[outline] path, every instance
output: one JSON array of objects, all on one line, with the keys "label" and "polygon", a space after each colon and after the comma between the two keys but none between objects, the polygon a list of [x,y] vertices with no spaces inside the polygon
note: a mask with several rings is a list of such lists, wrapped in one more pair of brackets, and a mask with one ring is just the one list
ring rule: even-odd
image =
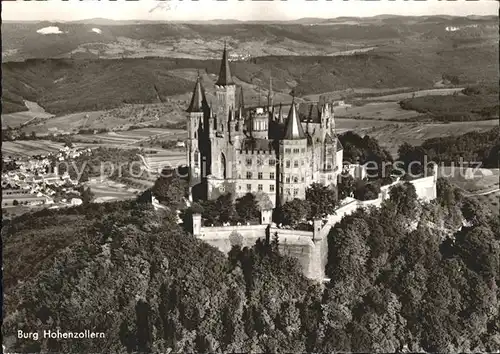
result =
[{"label": "path", "polygon": [[466,197],[477,196],[482,196],[487,195],[498,192],[500,191],[500,188],[496,188],[496,189],[488,191],[475,193],[467,194],[465,194]]}]

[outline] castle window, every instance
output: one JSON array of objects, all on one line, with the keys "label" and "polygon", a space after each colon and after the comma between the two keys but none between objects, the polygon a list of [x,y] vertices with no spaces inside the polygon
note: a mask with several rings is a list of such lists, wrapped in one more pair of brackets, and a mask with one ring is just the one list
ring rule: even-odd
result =
[{"label": "castle window", "polygon": [[251,184],[247,184],[247,191],[250,192],[251,192]]},{"label": "castle window", "polygon": [[300,150],[298,148],[294,148],[293,151],[293,153],[299,153]]},{"label": "castle window", "polygon": [[248,166],[252,165],[252,159],[251,158],[247,158],[246,161],[246,165]]},{"label": "castle window", "polygon": [[271,185],[269,186],[270,192],[274,192],[275,190],[275,185]]},{"label": "castle window", "polygon": [[286,148],[285,151],[285,153],[290,153],[291,151],[291,149],[290,148]]},{"label": "castle window", "polygon": [[281,176],[280,181],[283,182],[284,178],[284,174],[281,174]]},{"label": "castle window", "polygon": [[252,172],[247,172],[246,175],[247,180],[248,179],[252,179]]},{"label": "castle window", "polygon": [[299,195],[298,194],[298,189],[294,189],[293,194],[295,196]]},{"label": "castle window", "polygon": [[274,180],[275,178],[275,174],[271,172],[269,176],[269,178]]},{"label": "castle window", "polygon": [[238,186],[238,190],[241,190],[241,186],[242,185]]},{"label": "castle window", "polygon": [[332,174],[328,175],[328,180],[332,180],[332,175],[330,175]]},{"label": "castle window", "polygon": [[285,163],[287,168],[290,168],[291,165],[290,160],[286,160],[286,162]]},{"label": "castle window", "polygon": [[294,166],[295,168],[299,167],[299,165],[298,161],[294,161]]},{"label": "castle window", "polygon": [[257,165],[260,166],[263,164],[261,159],[259,159],[261,158],[257,159]]},{"label": "castle window", "polygon": [[293,181],[294,179],[294,183],[298,183],[298,177],[296,176],[295,175]]},{"label": "castle window", "polygon": [[286,194],[289,195],[291,194],[290,189],[287,188],[286,190]]},{"label": "castle window", "polygon": [[195,130],[194,135],[195,140],[197,137],[197,133]]},{"label": "castle window", "polygon": [[263,175],[262,172],[259,172],[258,175],[258,179],[262,179]]},{"label": "castle window", "polygon": [[303,177],[301,177],[301,181],[304,182],[305,178]]},{"label": "castle window", "polygon": [[290,183],[290,177],[286,177],[286,183]]},{"label": "castle window", "polygon": [[269,159],[269,164],[270,166],[274,166],[276,162],[275,159]]},{"label": "castle window", "polygon": [[222,123],[220,127],[221,132],[224,132],[224,127]]},{"label": "castle window", "polygon": [[262,184],[258,184],[258,191],[262,191],[263,189],[263,185]]}]

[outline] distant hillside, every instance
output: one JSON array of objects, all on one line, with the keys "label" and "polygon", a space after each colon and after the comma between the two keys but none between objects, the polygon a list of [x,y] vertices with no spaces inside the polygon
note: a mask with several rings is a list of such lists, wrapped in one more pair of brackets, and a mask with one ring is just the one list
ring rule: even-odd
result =
[{"label": "distant hillside", "polygon": [[[294,88],[297,95],[315,94],[358,87],[377,88],[391,88],[402,87],[427,88],[441,80],[444,74],[456,76],[460,85],[488,81],[495,81],[498,75],[498,48],[484,44],[480,41],[473,49],[457,47],[431,48],[416,48],[409,45],[403,51],[396,48],[382,48],[366,53],[344,56],[271,56],[252,58],[250,60],[231,62],[232,72],[240,81],[266,88],[272,75],[274,90],[288,93]],[[113,108],[125,103],[145,103],[160,102],[164,97],[186,93],[192,90],[193,76],[177,69],[203,70],[211,74],[218,74],[220,59],[206,60],[163,58],[138,58],[134,59],[100,60],[90,59],[75,60],[63,59],[33,59],[22,62],[8,62],[2,64],[3,82],[2,91],[4,99],[3,113],[25,110],[23,99],[36,102],[53,114]],[[214,35],[224,27],[213,27]]]},{"label": "distant hillside", "polygon": [[[226,39],[232,50],[240,54],[247,54],[253,57],[267,55],[326,55],[348,49],[403,44],[421,44],[429,40],[437,40],[442,48],[448,47],[458,37],[498,41],[498,22],[496,18],[486,17],[477,18],[455,17],[383,17],[361,18],[352,17],[329,19],[306,18],[290,21],[265,21],[245,22],[233,20],[219,20],[183,22],[142,21],[138,20],[124,21],[115,21],[101,18],[69,22],[34,22],[2,23],[2,61],[17,61],[29,58],[44,58],[69,57],[84,54],[91,57],[109,58],[154,56],[195,58],[199,59],[211,57],[223,44]],[[461,27],[456,31],[450,32],[445,29],[451,26]],[[47,28],[51,29],[49,34],[42,34]]]}]

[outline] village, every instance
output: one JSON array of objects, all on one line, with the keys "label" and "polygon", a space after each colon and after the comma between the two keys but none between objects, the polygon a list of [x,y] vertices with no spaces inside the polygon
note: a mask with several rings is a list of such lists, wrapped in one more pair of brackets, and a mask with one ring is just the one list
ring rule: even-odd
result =
[{"label": "village", "polygon": [[60,173],[58,165],[76,158],[84,154],[91,154],[92,152],[90,148],[83,149],[73,148],[66,146],[55,153],[49,153],[46,155],[37,155],[25,158],[15,158],[8,156],[3,158],[2,175],[1,183],[2,189],[2,207],[5,208],[21,206],[48,206],[52,208],[81,205],[83,201],[81,197],[81,186],[79,181],[71,178],[67,171]]}]

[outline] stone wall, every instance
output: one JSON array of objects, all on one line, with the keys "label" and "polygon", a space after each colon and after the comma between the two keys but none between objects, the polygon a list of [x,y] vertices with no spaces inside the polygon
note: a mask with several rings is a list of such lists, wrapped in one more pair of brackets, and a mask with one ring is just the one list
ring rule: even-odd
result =
[{"label": "stone wall", "polygon": [[[379,207],[385,199],[389,198],[389,191],[391,187],[402,182],[398,182],[382,187],[378,198],[373,200],[361,201],[351,198],[346,198],[341,206],[335,210],[334,214],[328,216],[325,225],[314,221],[314,231],[304,231],[280,228],[263,223],[259,225],[234,225],[211,227],[199,227],[195,232],[195,236],[227,254],[235,244],[244,247],[252,247],[258,239],[264,240],[268,234],[271,240],[274,234],[278,233],[280,253],[296,258],[301,266],[305,275],[310,278],[321,281],[325,278],[325,268],[328,258],[328,235],[332,227],[344,217],[354,212],[359,208],[366,208],[372,206]],[[436,175],[410,181],[415,187],[418,197],[424,201],[429,201],[436,198]],[[197,220],[193,219],[195,224],[201,225],[200,215]]]}]

